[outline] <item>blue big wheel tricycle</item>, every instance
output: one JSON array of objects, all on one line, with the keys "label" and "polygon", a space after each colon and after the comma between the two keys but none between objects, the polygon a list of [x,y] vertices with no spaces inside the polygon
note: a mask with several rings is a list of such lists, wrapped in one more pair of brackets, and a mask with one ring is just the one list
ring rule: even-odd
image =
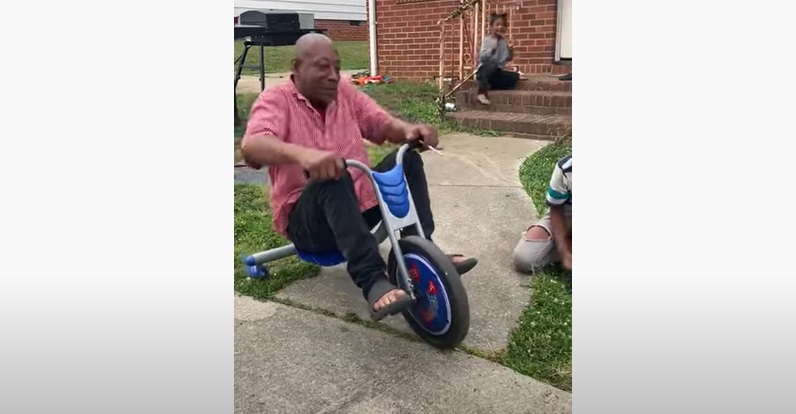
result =
[{"label": "blue big wheel tricycle", "polygon": [[[441,249],[425,237],[415,210],[414,202],[405,178],[402,161],[406,151],[418,149],[421,144],[413,142],[402,145],[398,150],[395,167],[385,172],[372,171],[367,165],[355,160],[345,160],[346,166],[362,169],[370,179],[375,189],[383,219],[372,232],[379,243],[389,238],[392,247],[387,265],[389,279],[392,284],[404,290],[415,302],[401,313],[412,329],[425,340],[437,348],[449,349],[458,346],[468,333],[470,321],[468,298],[460,277],[450,258],[443,253]],[[294,255],[307,262],[326,267],[334,266],[346,262],[345,258],[337,251],[324,254],[313,254],[299,251],[292,244],[253,254],[244,259],[249,277],[253,279],[264,279],[269,275],[266,263]],[[410,226],[414,226],[419,234],[401,237],[397,233]]]}]

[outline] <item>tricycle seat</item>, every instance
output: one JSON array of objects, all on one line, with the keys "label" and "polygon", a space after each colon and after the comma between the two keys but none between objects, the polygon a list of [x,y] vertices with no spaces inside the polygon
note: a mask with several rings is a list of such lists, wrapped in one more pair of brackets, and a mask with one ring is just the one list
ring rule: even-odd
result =
[{"label": "tricycle seat", "polygon": [[327,267],[335,266],[346,261],[345,257],[340,252],[336,250],[320,253],[311,253],[297,250],[296,251],[297,256],[302,260],[306,262],[318,265],[318,266]]}]

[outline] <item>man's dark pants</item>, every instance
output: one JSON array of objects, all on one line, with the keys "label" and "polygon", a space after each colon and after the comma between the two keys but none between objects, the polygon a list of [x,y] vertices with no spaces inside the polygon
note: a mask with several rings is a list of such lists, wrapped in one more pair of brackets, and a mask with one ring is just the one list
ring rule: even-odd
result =
[{"label": "man's dark pants", "polygon": [[[379,252],[377,242],[370,231],[382,219],[378,205],[360,214],[359,203],[350,174],[346,171],[340,180],[335,181],[311,182],[306,186],[289,215],[288,228],[288,236],[298,250],[314,253],[321,253],[337,250],[347,259],[347,270],[354,282],[362,291],[366,299],[371,287],[379,277],[386,277],[386,265]],[[431,239],[434,227],[426,176],[421,155],[414,151],[407,151],[403,158],[403,167],[421,225],[427,239]],[[395,166],[397,151],[393,151],[372,169],[379,172],[386,172]],[[404,232],[408,234],[417,233],[411,226]]]}]

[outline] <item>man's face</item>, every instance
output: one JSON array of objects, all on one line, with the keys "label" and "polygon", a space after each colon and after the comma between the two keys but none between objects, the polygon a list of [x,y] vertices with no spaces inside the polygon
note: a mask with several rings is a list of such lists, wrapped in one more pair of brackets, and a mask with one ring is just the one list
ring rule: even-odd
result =
[{"label": "man's face", "polygon": [[299,59],[294,63],[294,80],[300,93],[315,104],[328,105],[336,99],[338,90],[338,84],[340,80],[340,61],[336,51],[331,44],[321,44],[314,45]]}]

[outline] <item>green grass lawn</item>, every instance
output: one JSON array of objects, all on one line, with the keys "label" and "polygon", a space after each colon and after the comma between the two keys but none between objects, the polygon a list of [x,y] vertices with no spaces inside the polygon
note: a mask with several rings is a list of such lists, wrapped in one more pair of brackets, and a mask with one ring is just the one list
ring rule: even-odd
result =
[{"label": "green grass lawn", "polygon": [[236,164],[242,159],[239,148],[240,141],[245,131],[246,121],[248,120],[251,108],[258,95],[255,93],[236,94],[238,109],[241,120],[241,125],[234,127],[234,160]]},{"label": "green grass lawn", "polygon": [[[341,62],[343,70],[352,70],[367,69],[369,66],[368,43],[364,41],[338,41],[333,43],[336,46]],[[291,71],[291,64],[294,54],[294,46],[265,47],[265,73],[284,73]],[[259,48],[253,47],[248,50],[245,64],[248,66],[257,66],[259,59]],[[242,39],[234,42],[235,50],[235,60],[240,56],[244,48]],[[259,74],[258,69],[244,69],[243,74]]]},{"label": "green grass lawn", "polygon": [[[572,390],[572,294],[571,275],[555,267],[551,267],[532,277],[532,294],[531,303],[521,316],[518,327],[512,332],[507,351],[500,358],[501,363],[519,372],[568,391]],[[564,155],[571,153],[571,142],[564,142],[549,145],[528,157],[520,169],[520,179],[526,191],[531,197],[540,215],[546,212],[545,193],[555,162]]]},{"label": "green grass lawn", "polygon": [[543,215],[547,210],[545,195],[555,163],[564,156],[572,152],[571,141],[565,140],[564,142],[551,144],[533,154],[524,161],[519,170],[520,180],[525,190],[530,195],[539,216]]},{"label": "green grass lawn", "polygon": [[268,206],[268,194],[264,186],[251,184],[235,184],[234,191],[234,287],[237,292],[260,299],[270,298],[275,292],[294,281],[315,276],[320,268],[292,257],[272,262],[268,264],[270,276],[264,280],[251,280],[247,278],[246,270],[241,262],[242,257],[254,253],[288,244],[289,242],[273,230],[270,210]]},{"label": "green grass lawn", "polygon": [[395,116],[399,117],[409,122],[437,124],[439,121],[436,114],[435,100],[437,96],[437,87],[429,83],[399,82],[381,85],[365,85],[362,90]]}]

